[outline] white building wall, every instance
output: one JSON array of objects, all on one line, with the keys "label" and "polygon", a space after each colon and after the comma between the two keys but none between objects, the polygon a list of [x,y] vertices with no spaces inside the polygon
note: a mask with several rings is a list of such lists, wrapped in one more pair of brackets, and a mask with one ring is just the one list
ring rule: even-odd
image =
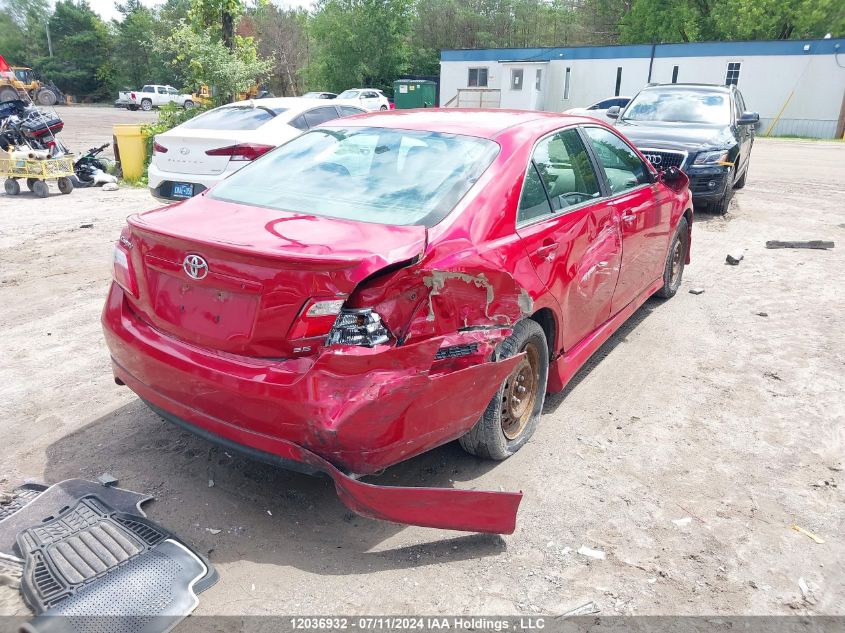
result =
[{"label": "white building wall", "polygon": [[[738,85],[749,109],[760,113],[760,131],[765,134],[782,109],[779,121],[772,129],[772,134],[830,138],[834,136],[845,93],[845,51],[839,55],[841,67],[834,55],[779,55],[654,57],[652,67],[651,82],[670,83],[674,66],[678,66],[678,82],[724,84],[728,62],[741,63]],[[486,67],[488,71],[488,87],[501,90],[501,107],[558,111],[585,106],[614,95],[618,67],[623,68],[619,95],[632,97],[648,82],[650,58],[646,57],[609,59],[555,59],[542,63],[511,61],[441,61],[441,103],[445,104],[461,88],[466,88],[469,68]],[[514,68],[523,68],[524,84],[522,92],[510,90],[510,70]],[[542,91],[534,91],[534,71],[542,67],[543,76]],[[568,99],[563,98],[566,68],[570,68],[570,90]]]}]

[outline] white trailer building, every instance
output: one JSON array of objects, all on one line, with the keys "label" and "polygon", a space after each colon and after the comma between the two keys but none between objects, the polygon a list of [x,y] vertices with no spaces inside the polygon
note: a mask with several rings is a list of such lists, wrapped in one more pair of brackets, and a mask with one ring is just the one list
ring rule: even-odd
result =
[{"label": "white trailer building", "polygon": [[754,41],[554,48],[448,50],[441,51],[440,103],[444,107],[494,107],[559,111],[585,106],[615,95],[633,96],[647,83],[685,82],[722,84],[733,83],[740,89],[749,108],[760,113],[762,133],[823,138],[842,138],[845,125],[845,39]]}]

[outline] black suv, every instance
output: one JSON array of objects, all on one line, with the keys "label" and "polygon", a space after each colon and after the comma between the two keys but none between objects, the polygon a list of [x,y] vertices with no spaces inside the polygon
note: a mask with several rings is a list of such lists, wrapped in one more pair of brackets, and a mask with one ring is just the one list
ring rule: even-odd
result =
[{"label": "black suv", "polygon": [[703,84],[662,84],[647,86],[634,97],[623,111],[611,107],[606,116],[618,119],[615,124],[658,169],[666,169],[672,166],[680,168],[688,175],[694,203],[720,214],[726,213],[734,190],[745,185],[754,137],[754,128],[760,119],[758,113],[747,111],[742,95],[735,86],[722,86]]}]

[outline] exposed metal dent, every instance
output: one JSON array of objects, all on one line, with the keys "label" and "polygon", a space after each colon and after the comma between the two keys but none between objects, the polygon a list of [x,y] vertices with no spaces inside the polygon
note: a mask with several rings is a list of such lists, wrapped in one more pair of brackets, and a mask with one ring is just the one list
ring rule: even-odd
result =
[{"label": "exposed metal dent", "polygon": [[505,292],[515,294],[515,302],[520,312],[490,314],[490,308],[497,296],[497,288],[484,272],[474,274],[459,272],[432,270],[423,280],[424,285],[429,289],[427,321],[434,321],[436,317],[433,298],[444,295],[444,290],[448,290],[447,281],[453,280],[462,282],[485,291],[485,298],[483,314],[484,318],[488,323],[483,324],[471,323],[465,318],[461,329],[467,329],[481,325],[504,326],[511,326],[522,317],[531,315],[533,306],[533,300],[525,289],[517,285],[511,276],[507,275],[508,288],[503,287],[505,282],[500,280],[498,290],[500,295]]}]

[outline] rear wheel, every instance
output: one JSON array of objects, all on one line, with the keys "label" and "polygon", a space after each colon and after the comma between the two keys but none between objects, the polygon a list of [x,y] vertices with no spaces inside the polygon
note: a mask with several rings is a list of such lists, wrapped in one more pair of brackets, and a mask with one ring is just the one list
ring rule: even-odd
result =
[{"label": "rear wheel", "polygon": [[184,109],[190,109],[194,107],[194,102],[190,100],[186,100],[183,105]]},{"label": "rear wheel", "polygon": [[381,107],[380,105],[380,110],[383,111],[389,110],[388,109],[388,107],[384,105],[382,105]]},{"label": "rear wheel", "polygon": [[49,196],[49,188],[46,182],[42,180],[37,180],[33,185],[32,190],[35,195],[42,198],[45,198]]},{"label": "rear wheel", "polygon": [[500,344],[495,354],[497,361],[525,352],[525,356],[497,390],[481,417],[472,429],[459,439],[461,446],[469,453],[486,459],[503,460],[513,454],[527,442],[535,430],[541,414],[547,386],[549,357],[547,341],[542,328],[536,321],[527,319],[515,324],[512,335]]},{"label": "rear wheel", "polygon": [[33,191],[33,187],[35,182],[37,182],[37,179],[33,178],[27,178],[26,180],[27,188],[31,191]]},{"label": "rear wheel", "polygon": [[59,189],[62,194],[69,194],[73,191],[74,187],[73,183],[69,177],[62,177],[57,180],[57,184]]},{"label": "rear wheel", "polygon": [[152,110],[152,103],[150,99],[143,99],[141,102],[141,106],[140,106],[143,111],[148,111]]},{"label": "rear wheel", "polygon": [[687,220],[682,217],[671,242],[665,263],[663,277],[664,285],[656,294],[660,297],[669,299],[674,296],[680,287],[688,250],[689,232]]},{"label": "rear wheel", "polygon": [[16,179],[9,178],[4,181],[4,190],[7,195],[18,195],[20,192],[20,185]]}]

